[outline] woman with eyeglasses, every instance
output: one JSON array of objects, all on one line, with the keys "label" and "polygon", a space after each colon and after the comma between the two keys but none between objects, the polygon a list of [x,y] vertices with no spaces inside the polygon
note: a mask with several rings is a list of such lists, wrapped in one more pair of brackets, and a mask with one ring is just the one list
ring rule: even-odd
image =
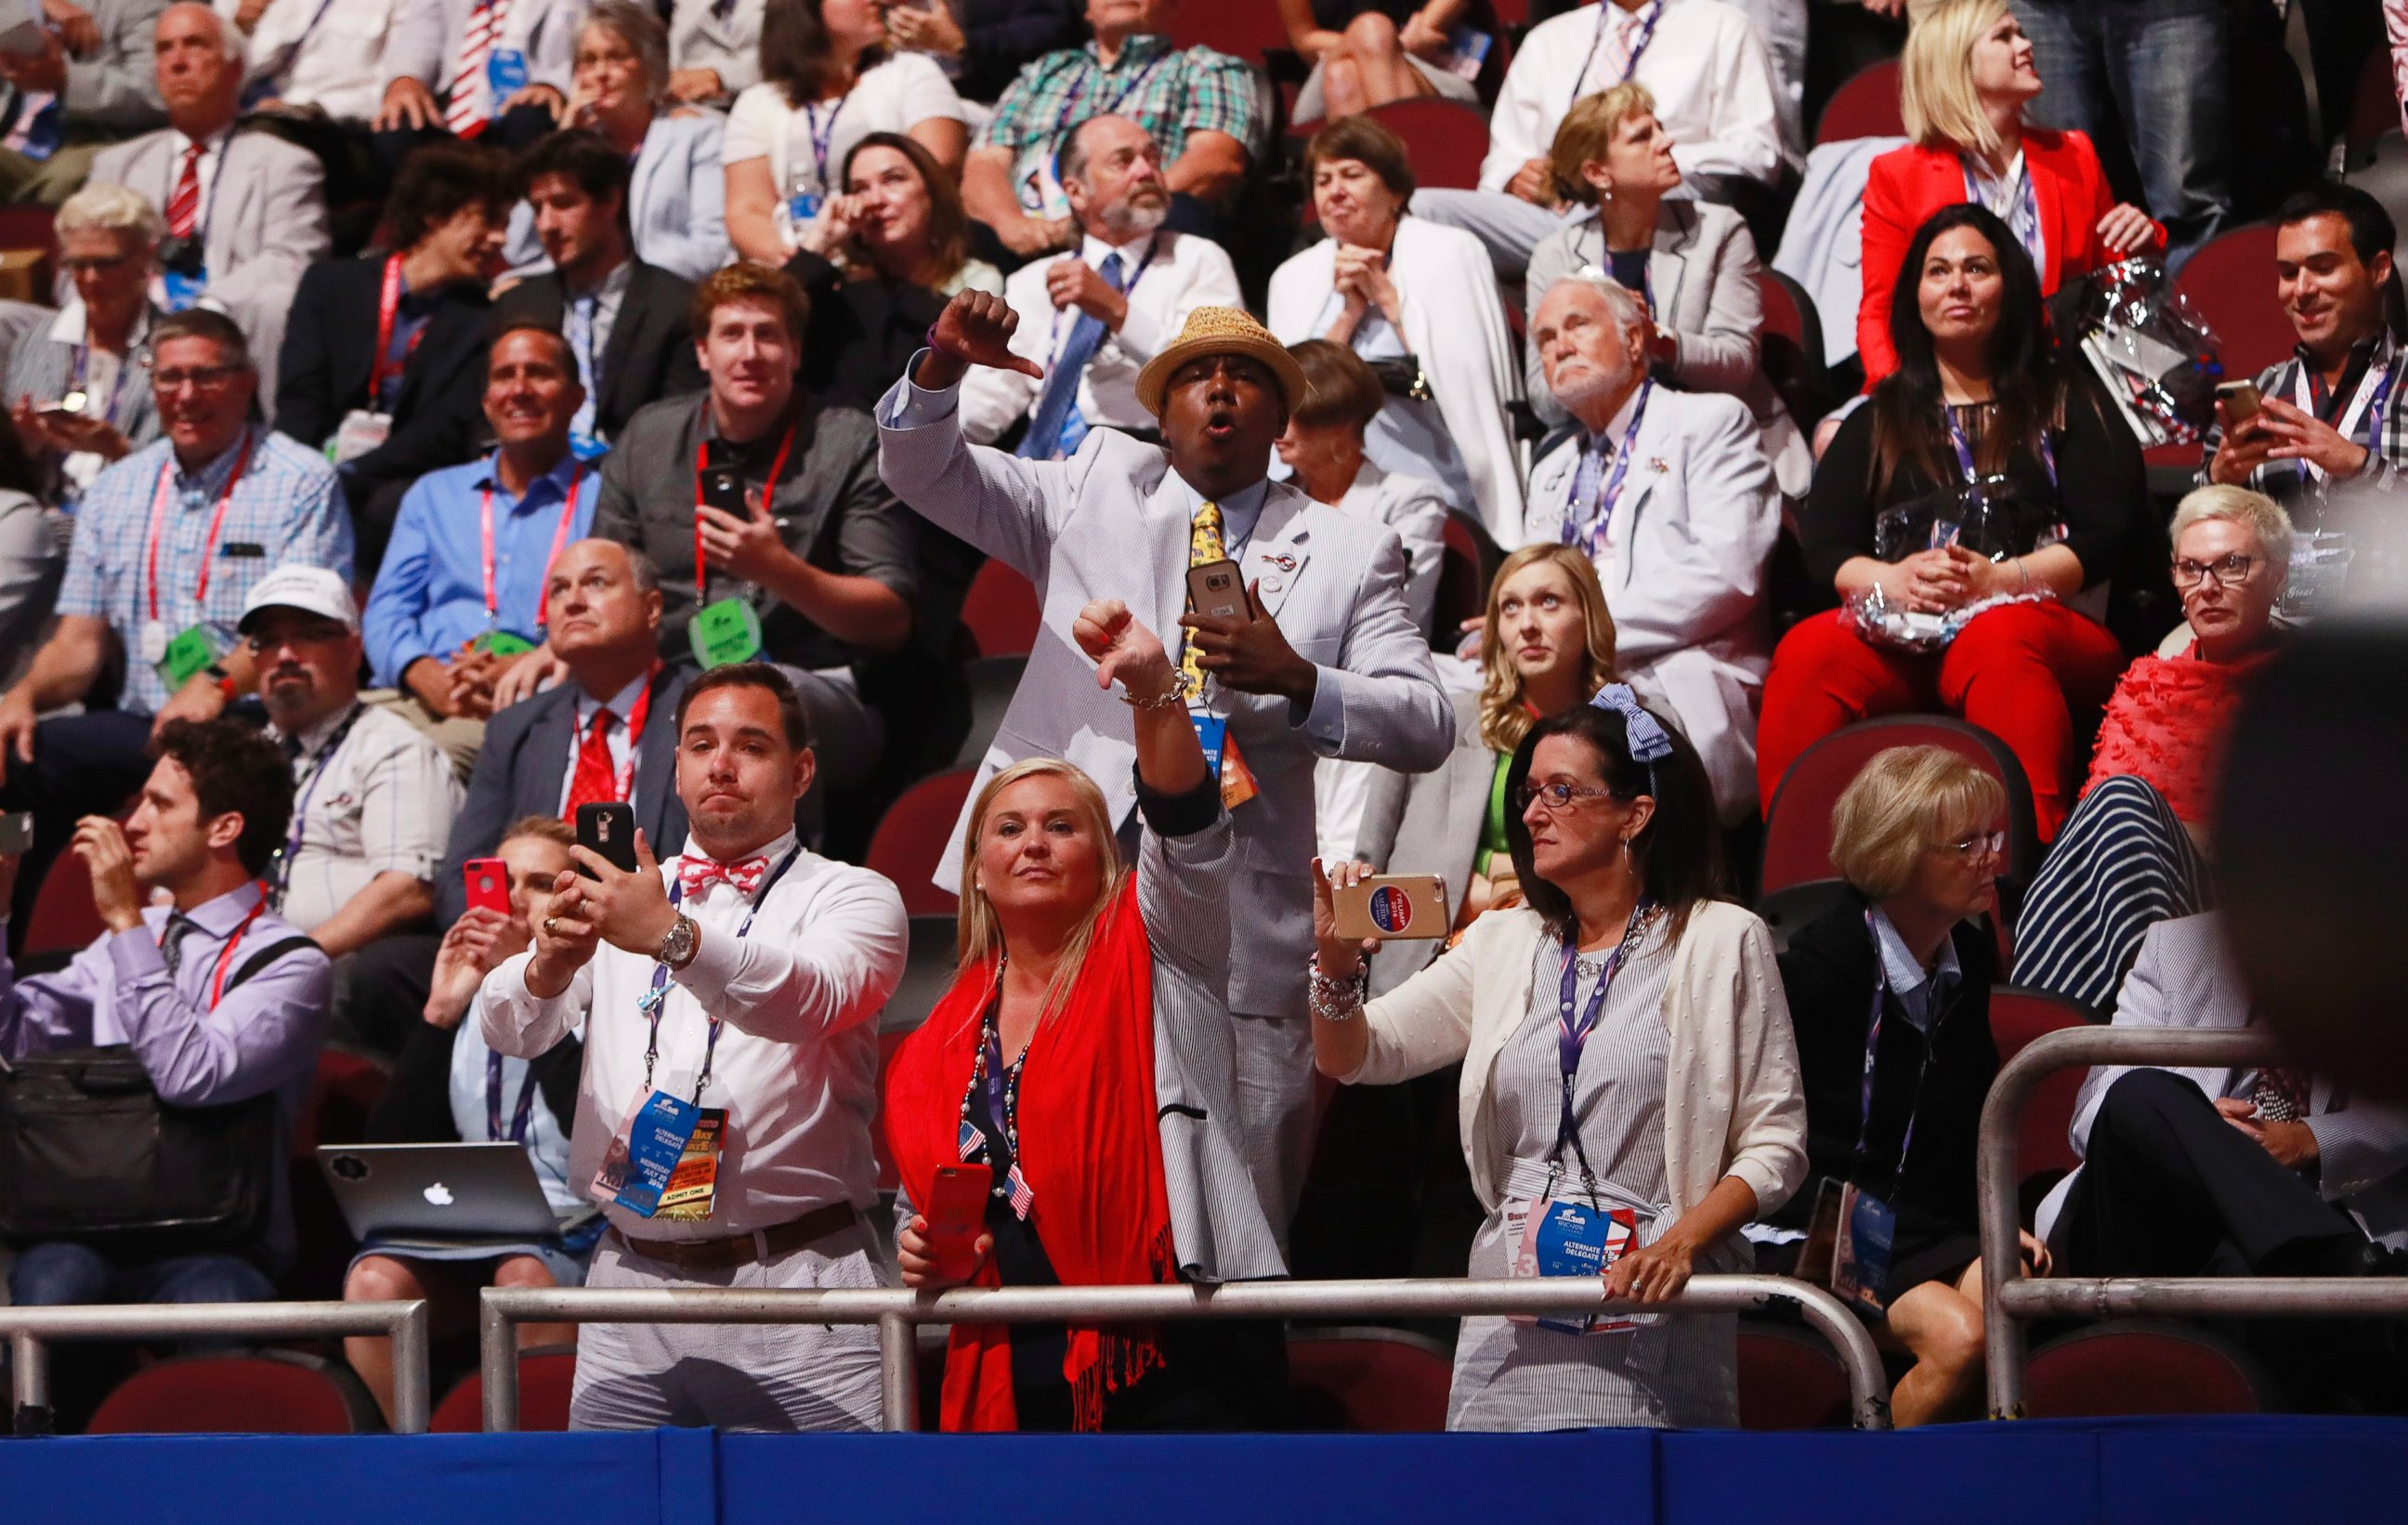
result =
[{"label": "woman with eyeglasses", "polygon": [[[1819,1213],[1838,1222],[1842,1185],[1889,1210],[1893,1237],[1885,1263],[1861,1259],[1864,1312],[1880,1344],[1915,1358],[1892,1395],[1893,1420],[1900,1427],[1977,1417],[1984,1352],[1976,1187],[1978,1116],[1998,1063],[1986,1014],[1998,958],[1993,933],[1983,918],[1997,914],[1995,888],[2004,843],[2005,790],[1996,778],[1947,748],[1897,747],[1876,754],[1842,795],[1833,812],[1831,858],[1848,887],[1838,905],[1797,932],[1779,961],[1805,1086],[1810,1184],[1768,1221],[1807,1234]],[[2026,1257],[2044,1274],[2046,1251],[2026,1234]],[[1773,1256],[1773,1269],[1791,1272],[1796,1242]]]},{"label": "woman with eyeglasses", "polygon": [[71,511],[82,491],[104,468],[158,439],[162,426],[150,395],[148,338],[152,323],[164,315],[147,295],[165,222],[140,194],[122,186],[95,182],[62,204],[54,225],[64,264],[75,290],[55,324],[18,343],[1,384],[18,437],[39,469],[42,496]]},{"label": "woman with eyeglasses", "polygon": [[1602,1296],[1640,1305],[1604,1317],[1466,1318],[1456,1346],[1448,1428],[1471,1431],[1736,1424],[1736,1320],[1728,1315],[1662,1315],[1646,1309],[1677,1297],[1693,1273],[1746,1272],[1754,1262],[1740,1228],[1781,1207],[1805,1176],[1805,1109],[1791,1031],[1768,929],[1754,914],[1722,899],[1719,824],[1709,782],[1693,748],[1622,684],[1529,727],[1508,771],[1508,845],[1525,904],[1482,914],[1454,951],[1367,1003],[1368,963],[1379,944],[1339,936],[1332,899],[1371,872],[1366,864],[1315,866],[1316,957],[1308,981],[1317,1069],[1344,1084],[1396,1084],[1460,1061],[1459,1115],[1471,1185],[1487,1215],[1469,1253],[1469,1276],[1594,1275],[1603,1264]]},{"label": "woman with eyeglasses", "polygon": [[2133,662],[2108,702],[2083,795],[2037,875],[2018,918],[2015,982],[2071,997],[2108,1015],[2148,928],[2157,921],[2208,910],[2199,853],[2212,811],[2223,740],[2243,698],[2282,640],[2275,611],[2288,580],[2293,527],[2286,511],[2271,498],[2237,485],[2209,485],[2186,496],[2172,521],[2172,579],[2186,622],[2157,653]]}]

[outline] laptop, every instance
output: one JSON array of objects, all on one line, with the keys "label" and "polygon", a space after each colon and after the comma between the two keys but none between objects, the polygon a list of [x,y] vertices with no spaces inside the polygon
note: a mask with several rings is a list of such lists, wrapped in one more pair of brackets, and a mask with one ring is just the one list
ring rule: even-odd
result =
[{"label": "laptop", "polygon": [[564,1221],[546,1198],[525,1147],[516,1143],[478,1143],[320,1145],[318,1161],[349,1227],[358,1241],[401,1246],[415,1238],[443,1247],[481,1241],[524,1241],[549,1238],[561,1230]]}]

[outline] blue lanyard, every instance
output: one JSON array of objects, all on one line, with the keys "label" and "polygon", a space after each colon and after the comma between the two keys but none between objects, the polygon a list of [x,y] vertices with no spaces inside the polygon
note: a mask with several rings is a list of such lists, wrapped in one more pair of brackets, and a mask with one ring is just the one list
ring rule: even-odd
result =
[{"label": "blue lanyard", "polygon": [[[501,1096],[504,1068],[503,1055],[489,1049],[487,1071],[487,1100],[488,1139],[492,1142],[502,1142]],[[508,1136],[508,1143],[523,1144],[529,1129],[538,1080],[530,1063],[521,1086]]]},{"label": "blue lanyard", "polygon": [[[1967,484],[1971,485],[1979,481],[1972,448],[1957,416],[1956,410],[1943,400],[1941,407],[1952,445]],[[2038,449],[2053,492],[2057,489],[2059,482],[2058,468],[2050,430],[2042,428],[2038,442]]]},{"label": "blue lanyard", "polygon": [[[1619,24],[1613,13],[1620,9],[1612,0],[1598,0],[1598,19],[1590,45],[1580,68],[1574,76],[1572,89],[1565,108],[1567,113],[1586,93],[1582,88],[1610,24]],[[1644,23],[1621,77],[1613,84],[1627,83],[1633,78],[1640,59],[1651,42],[1663,9],[1660,0]]]},{"label": "blue lanyard", "polygon": [[1587,505],[1569,504],[1560,533],[1561,544],[1577,546],[1584,542],[1592,561],[1602,555],[1611,518],[1626,478],[1653,384],[1652,378],[1642,381],[1631,418],[1615,454],[1611,472],[1599,485]]},{"label": "blue lanyard", "polygon": [[[1874,960],[1875,983],[1868,1026],[1864,1061],[1860,1086],[1860,1127],[1854,1153],[1860,1163],[1867,1147],[1877,1066],[1877,1053],[1886,998],[1889,992],[1886,965],[1872,910],[1869,907],[1865,914],[1865,926]],[[1935,1053],[1940,1027],[1946,1014],[1945,1004],[1937,999],[1941,994],[1935,982],[1933,988],[1934,1006],[1914,1089],[1889,1195],[1895,1196],[1910,1151],[1925,1084]]]},{"label": "blue lanyard", "polygon": [[[1052,170],[1056,186],[1060,184],[1060,169],[1065,130],[1069,126],[1071,114],[1086,92],[1087,79],[1083,77],[1075,82],[1057,114],[1056,122],[1048,139],[1053,143]],[[1171,49],[1144,65],[1130,82],[1114,93],[1111,100],[1088,117],[1118,114],[1120,106],[1143,87],[1155,72],[1176,53]],[[1095,75],[1100,79],[1106,72],[1099,58],[1094,61]]]},{"label": "blue lanyard", "polygon": [[[658,1033],[669,971],[666,965],[656,960],[648,990],[638,1004],[650,1022],[644,1088],[647,1095],[651,1094],[658,1050]],[[799,840],[765,879],[752,899],[736,938],[740,941],[747,936],[765,899],[801,854]],[[710,1078],[723,1021],[717,1015],[710,1015],[705,1057],[696,1083],[694,1100],[697,1106]],[[668,900],[673,909],[682,903],[682,880],[671,880],[668,888]]]},{"label": "blue lanyard", "polygon": [[355,701],[349,714],[313,758],[306,782],[293,807],[290,832],[283,850],[278,858],[275,884],[279,902],[288,885],[293,864],[305,839],[307,812],[331,758],[342,745],[364,711],[364,707]]},{"label": "blue lanyard", "polygon": [[832,198],[838,191],[828,180],[828,165],[835,126],[853,92],[849,89],[829,111],[823,130],[816,103],[806,104],[803,108],[810,138],[814,165],[822,194]]},{"label": "blue lanyard", "polygon": [[1634,907],[1623,937],[1606,961],[1586,1007],[1576,1015],[1578,951],[1571,942],[1563,948],[1557,1023],[1558,1056],[1562,1086],[1558,1132],[1554,1150],[1554,1165],[1559,1170],[1565,1144],[1570,1143],[1585,1179],[1595,1181],[1575,1124],[1574,1084],[1584,1045],[1598,1022],[1612,981],[1629,957],[1643,923],[1655,905],[1643,897]]}]

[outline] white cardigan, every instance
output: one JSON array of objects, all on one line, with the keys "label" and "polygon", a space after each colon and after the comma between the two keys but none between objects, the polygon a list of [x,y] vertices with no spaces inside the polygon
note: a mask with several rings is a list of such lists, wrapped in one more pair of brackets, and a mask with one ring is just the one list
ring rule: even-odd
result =
[{"label": "white cardigan", "polygon": [[[1401,302],[1401,338],[1425,368],[1446,431],[1459,451],[1476,502],[1455,507],[1473,512],[1500,547],[1523,543],[1523,494],[1519,463],[1504,408],[1520,397],[1522,385],[1489,256],[1475,236],[1409,215],[1399,221],[1391,252],[1390,274]],[[1311,338],[1332,291],[1337,241],[1326,237],[1279,266],[1268,290],[1267,324],[1281,343],[1291,345]]]},{"label": "white cardigan", "polygon": [[[1661,1005],[1670,1038],[1665,1120],[1665,1173],[1676,1214],[1690,1212],[1727,1176],[1736,1176],[1754,1190],[1758,1219],[1773,1212],[1799,1187],[1807,1172],[1806,1109],[1792,1028],[1769,930],[1756,914],[1728,902],[1709,901],[1695,908],[1678,944]],[[1458,945],[1363,1012],[1369,1045],[1362,1066],[1340,1080],[1347,1084],[1395,1084],[1463,1060],[1459,1095],[1460,1126],[1472,1185],[1485,1209],[1498,1210],[1511,1164],[1494,1122],[1493,1074],[1503,1045],[1530,1016],[1532,967],[1544,927],[1527,907],[1488,912],[1474,922]]]}]

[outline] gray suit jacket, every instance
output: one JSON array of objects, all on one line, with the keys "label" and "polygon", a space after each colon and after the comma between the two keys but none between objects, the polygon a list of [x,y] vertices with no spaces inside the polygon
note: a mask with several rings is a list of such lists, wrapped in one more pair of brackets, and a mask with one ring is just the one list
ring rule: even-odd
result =
[{"label": "gray suit jacket", "polygon": [[[2321,1074],[2313,1077],[2309,1126],[2318,1144],[2320,1194],[2350,1213],[2371,1236],[2397,1247],[2408,1247],[2408,1113],[2349,1095],[2346,1087]],[[2159,922],[2149,929],[2120,992],[2113,1026],[2210,1029],[2238,1029],[2253,1023],[2248,992],[2224,944],[2219,915],[2210,913]],[[2113,1066],[2091,1070],[2078,1094],[2070,1138],[2077,1153],[2083,1153],[2099,1106],[2113,1084],[2133,1067]],[[2255,1070],[2189,1068],[2170,1071],[2194,1083],[2210,1100],[2247,1095],[2254,1086]],[[2045,1238],[2075,1178],[2070,1175],[2041,1206],[2037,1230]]]},{"label": "gray suit jacket", "polygon": [[88,7],[100,35],[100,48],[92,58],[67,60],[65,87],[62,99],[64,118],[69,129],[92,129],[103,134],[132,133],[153,127],[165,119],[151,52],[156,21],[168,0],[93,0]]},{"label": "gray suit jacket", "polygon": [[[1482,739],[1479,694],[1455,693],[1455,744],[1445,761],[1437,770],[1416,776],[1386,771],[1373,782],[1356,840],[1357,856],[1386,873],[1439,874],[1445,882],[1448,911],[1457,912],[1469,887],[1494,780],[1497,755]],[[1444,938],[1387,942],[1371,962],[1370,993],[1376,998],[1397,987],[1435,959],[1447,944]]]},{"label": "gray suit jacket", "polygon": [[[1185,603],[1191,519],[1165,452],[1111,429],[1095,430],[1068,461],[1035,463],[963,440],[954,410],[914,429],[889,426],[908,396],[908,378],[880,401],[881,470],[888,485],[923,516],[1031,579],[1044,614],[1026,669],[982,767],[982,777],[1025,756],[1062,756],[1082,768],[1102,788],[1115,820],[1134,805],[1133,729],[1120,698],[1096,687],[1095,669],[1069,636],[1077,612],[1093,597],[1119,597],[1154,631],[1174,641]],[[1454,727],[1423,635],[1413,627],[1403,596],[1407,557],[1394,531],[1314,501],[1292,485],[1271,482],[1242,563],[1247,579],[1259,579],[1262,608],[1334,697],[1342,718],[1332,755],[1418,772],[1443,762]],[[1313,766],[1322,749],[1283,699],[1216,691],[1213,701],[1256,779],[1261,794],[1234,812],[1240,865],[1231,894],[1250,956],[1231,960],[1228,1008],[1254,1016],[1301,1014],[1310,942],[1310,861],[1315,851]],[[956,884],[960,828],[937,882]]]}]

